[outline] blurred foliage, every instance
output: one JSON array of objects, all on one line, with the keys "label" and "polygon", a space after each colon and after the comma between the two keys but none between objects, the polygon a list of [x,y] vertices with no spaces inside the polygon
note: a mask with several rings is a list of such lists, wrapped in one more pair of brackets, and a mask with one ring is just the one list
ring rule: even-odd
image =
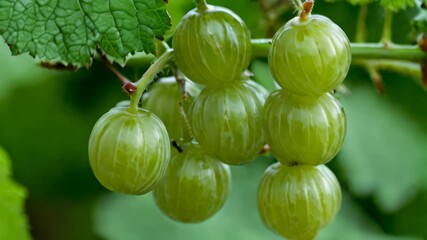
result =
[{"label": "blurred foliage", "polygon": [[11,164],[9,158],[0,145],[0,239],[26,240],[31,239],[28,229],[27,218],[24,212],[24,202],[27,194],[25,188],[14,182],[11,178]]},{"label": "blurred foliage", "polygon": [[386,93],[383,97],[374,92],[370,83],[363,79],[368,79],[368,76],[360,72],[352,71],[349,77],[348,86],[351,90],[351,95],[340,98],[348,117],[348,130],[345,144],[339,155],[338,163],[342,166],[343,173],[349,184],[350,189],[359,195],[373,195],[378,206],[385,212],[394,212],[413,199],[417,192],[427,188],[427,147],[427,116],[427,112],[419,109],[427,109],[427,94],[413,81],[394,75],[385,75],[386,80]]},{"label": "blurred foliage", "polygon": [[325,0],[329,2],[342,1],[346,1],[352,4],[356,5],[360,5],[370,3],[377,1],[380,2],[383,7],[389,10],[396,11],[410,7],[414,7],[416,3],[416,1],[412,0]]},{"label": "blurred foliage", "polygon": [[[139,197],[133,197],[115,194],[110,194],[103,198],[95,209],[96,232],[105,239],[111,240],[118,239],[136,240],[141,239],[160,240],[173,238],[175,240],[199,239],[210,240],[224,239],[267,240],[277,240],[282,239],[263,226],[257,210],[256,195],[258,183],[264,171],[272,162],[271,158],[260,157],[252,164],[231,168],[233,178],[231,195],[222,210],[209,220],[198,224],[185,224],[174,222],[161,213],[156,207],[151,194]],[[410,240],[418,238],[394,237],[383,233],[379,227],[363,213],[361,209],[346,195],[344,195],[343,206],[336,220],[321,232],[318,239],[323,240],[337,239],[356,240],[362,239],[367,240]],[[337,237],[345,234],[345,239]]]},{"label": "blurred foliage", "polygon": [[[87,144],[90,132],[97,119],[117,102],[127,98],[120,90],[121,84],[106,68],[97,61],[89,71],[68,72],[42,69],[28,56],[10,57],[10,52],[5,44],[0,43],[0,142],[12,157],[14,178],[28,189],[27,211],[34,239],[52,240],[63,239],[118,239],[122,240],[143,239],[280,239],[263,226],[257,212],[256,203],[256,189],[263,170],[274,161],[269,157],[259,157],[255,162],[245,166],[233,167],[233,187],[230,199],[219,213],[205,223],[185,225],[168,220],[156,207],[150,195],[137,197],[109,194],[98,184],[90,169],[87,154]],[[344,193],[343,207],[336,221],[321,232],[319,239],[341,239],[345,240],[368,239],[427,239],[427,203],[427,93],[420,88],[413,79],[392,73],[382,73],[386,90],[385,95],[378,95],[363,69],[352,68],[345,82],[346,87],[351,91],[348,95],[337,94],[348,115],[348,133],[344,148],[337,158],[329,164],[341,182]],[[263,6],[290,3],[280,0],[211,0],[209,4],[218,4],[230,8],[244,19],[251,31],[252,37],[270,37],[278,27],[294,16],[292,8],[261,8],[261,2],[270,1]],[[326,15],[344,29],[350,39],[354,39],[357,15],[359,8],[344,1],[330,3],[318,0],[313,13]],[[414,43],[410,21],[420,10],[413,8],[395,14],[393,26],[393,40],[398,43]],[[380,39],[384,10],[378,0],[369,5],[367,20],[367,41],[376,43]],[[250,69],[254,74],[253,78],[271,90],[277,87],[272,81],[266,58],[253,60]],[[181,17],[193,7],[192,1],[169,1],[168,8],[171,14],[174,28]],[[131,79],[138,79],[144,68],[120,69]],[[267,18],[270,14],[277,14],[276,18]],[[0,159],[0,179],[3,174]]]}]

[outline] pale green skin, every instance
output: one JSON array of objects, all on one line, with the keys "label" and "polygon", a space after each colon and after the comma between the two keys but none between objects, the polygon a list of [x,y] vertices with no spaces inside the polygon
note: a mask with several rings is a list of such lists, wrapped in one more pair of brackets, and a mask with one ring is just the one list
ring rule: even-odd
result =
[{"label": "pale green skin", "polygon": [[254,92],[256,92],[261,95],[264,99],[267,99],[269,95],[269,92],[261,85],[253,80],[249,79],[245,81],[245,83],[248,87],[252,88]]},{"label": "pale green skin", "polygon": [[293,166],[289,167],[276,163],[270,166],[265,172],[259,185],[258,192],[258,209],[262,220],[265,225],[279,235],[288,239],[303,240],[314,240],[318,231],[330,223],[335,217],[341,206],[341,190],[338,182],[334,174],[324,165],[314,166]]},{"label": "pale green skin", "polygon": [[184,147],[182,152],[172,157],[167,173],[154,190],[153,195],[157,206],[169,217],[177,221],[186,222],[201,222],[211,217],[219,211],[224,204],[229,194],[231,187],[231,176],[229,167],[213,157],[208,155],[201,149],[199,145],[194,143]]},{"label": "pale green skin", "polygon": [[237,165],[247,163],[255,159],[255,158],[265,143],[262,125],[262,108],[264,101],[263,95],[259,93],[242,81],[237,83],[214,87],[210,86],[205,87],[200,94],[194,101],[190,109],[189,117],[195,138],[206,152],[216,157],[226,164]]},{"label": "pale green skin", "polygon": [[94,126],[89,141],[89,156],[90,164],[95,175],[99,182],[106,188],[112,191],[126,194],[139,195],[151,191],[164,175],[168,166],[171,152],[168,134],[164,125],[154,114],[142,109],[138,109],[138,113],[131,113],[124,107],[117,107],[112,109],[101,117]]},{"label": "pale green skin", "polygon": [[186,101],[184,101],[180,88],[176,81],[175,77],[166,77],[168,78],[163,78],[155,82],[150,88],[149,92],[143,96],[142,107],[148,110],[158,116],[166,126],[170,139],[178,141],[188,141],[191,139],[188,128],[180,111],[180,102],[186,111],[186,113],[194,97],[198,96],[201,90],[192,82],[188,80],[186,82],[185,87],[188,97]]},{"label": "pale green skin", "polygon": [[240,80],[244,71],[249,65],[252,51],[249,32],[242,19],[237,15],[228,9],[221,7],[209,5],[206,11],[201,12],[194,8],[184,16],[176,28],[173,39],[174,54],[177,66],[188,78],[195,82],[209,85]]},{"label": "pale green skin", "polygon": [[346,76],[351,63],[350,43],[346,35],[339,26],[334,23],[329,19],[320,15],[311,15],[308,20],[304,22],[300,22],[299,17],[295,17],[282,27],[277,32],[273,38],[268,60],[271,72],[277,83],[285,90],[292,93],[303,95],[319,95],[323,93],[329,92],[339,86]]},{"label": "pale green skin", "polygon": [[284,164],[289,165],[296,163],[306,165],[313,165],[324,164],[330,161],[341,149],[345,139],[347,122],[344,110],[338,101],[332,95],[328,93],[318,96],[300,96],[284,92],[283,90],[279,90],[272,93],[264,105],[264,127],[266,140],[270,147],[271,152],[278,160]]}]

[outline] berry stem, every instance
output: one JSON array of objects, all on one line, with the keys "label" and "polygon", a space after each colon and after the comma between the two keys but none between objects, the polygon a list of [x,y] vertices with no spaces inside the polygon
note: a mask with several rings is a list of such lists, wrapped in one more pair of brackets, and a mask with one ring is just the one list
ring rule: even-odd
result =
[{"label": "berry stem", "polygon": [[148,85],[154,78],[164,67],[173,57],[173,50],[169,49],[163,53],[149,68],[143,75],[140,80],[138,80],[135,84],[137,88],[135,93],[131,95],[131,102],[129,107],[129,111],[133,113],[136,113],[138,108],[138,103],[143,93],[146,89]]},{"label": "berry stem", "polygon": [[385,13],[383,28],[382,36],[380,42],[386,47],[388,47],[392,45],[392,30],[393,14],[394,13],[389,10],[386,10]]},{"label": "berry stem", "polygon": [[358,13],[357,27],[356,31],[355,42],[360,43],[365,42],[366,38],[366,21],[368,10],[368,4],[363,4],[360,6],[359,15]]},{"label": "berry stem", "polygon": [[310,17],[312,9],[314,5],[314,0],[306,0],[302,5],[302,10],[300,14],[300,22],[308,21],[306,20]]},{"label": "berry stem", "polygon": [[194,0],[194,2],[196,6],[197,9],[202,12],[206,11],[208,8],[208,6],[206,0]]}]

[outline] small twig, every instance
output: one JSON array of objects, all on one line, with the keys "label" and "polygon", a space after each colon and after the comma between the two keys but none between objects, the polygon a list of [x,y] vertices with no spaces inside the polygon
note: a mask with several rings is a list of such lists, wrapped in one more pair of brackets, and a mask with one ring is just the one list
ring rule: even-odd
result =
[{"label": "small twig", "polygon": [[184,76],[177,67],[176,69],[175,67],[175,78],[180,88],[180,90],[182,97],[181,101],[179,103],[179,110],[182,117],[186,126],[188,132],[190,136],[190,140],[194,138],[193,132],[189,121],[184,107],[184,103],[188,101],[189,96],[186,90],[186,81]]},{"label": "small twig", "polygon": [[[184,120],[184,122],[187,128],[188,132],[190,136],[190,139],[194,139],[194,135],[189,121],[184,108],[183,102],[181,102],[183,101],[179,102],[179,107],[180,113]],[[185,138],[184,140],[186,140]]]},{"label": "small twig", "polygon": [[382,77],[377,68],[376,68],[371,65],[367,64],[367,66],[365,67],[374,85],[379,93],[382,94],[385,92],[385,89]]},{"label": "small twig", "polygon": [[186,87],[185,78],[181,71],[177,68],[175,68],[175,78],[180,88],[180,91],[182,95],[183,101],[187,101],[188,97],[188,92],[187,94]]},{"label": "small twig", "polygon": [[[396,72],[404,75],[412,77],[418,80],[417,83],[424,86],[423,82],[421,81],[422,77],[422,69],[420,66],[420,64],[411,62],[398,60],[378,59],[371,59],[373,60],[365,59],[353,59],[353,64],[361,66],[367,69],[369,73],[369,69],[369,68],[373,68],[377,71],[383,70]],[[374,82],[375,83],[379,81],[378,76],[372,72],[370,72],[370,75]]]},{"label": "small twig", "polygon": [[111,72],[113,72],[116,76],[121,82],[123,84],[122,88],[124,92],[128,95],[130,95],[136,92],[136,85],[118,71],[107,58],[105,55],[101,54],[101,59],[105,66],[107,66]]}]

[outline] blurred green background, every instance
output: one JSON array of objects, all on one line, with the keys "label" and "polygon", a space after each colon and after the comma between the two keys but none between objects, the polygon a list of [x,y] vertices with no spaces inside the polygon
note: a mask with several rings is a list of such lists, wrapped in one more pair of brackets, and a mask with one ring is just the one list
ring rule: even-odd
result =
[{"label": "blurred green background", "polygon": [[[232,167],[233,179],[232,192],[222,211],[204,223],[185,225],[168,220],[156,207],[150,193],[140,197],[127,196],[111,193],[102,188],[91,173],[87,155],[87,145],[90,132],[97,119],[117,102],[126,99],[119,83],[106,67],[96,61],[90,70],[62,71],[42,69],[28,56],[11,57],[7,45],[0,43],[0,143],[12,159],[14,178],[28,189],[26,209],[33,238],[45,240],[72,239],[156,240],[229,239],[237,240],[280,239],[263,226],[257,212],[256,203],[256,189],[261,176],[266,167],[274,161],[270,156],[261,156],[254,162],[244,166]],[[336,158],[328,165],[338,177],[343,189],[344,199],[342,209],[337,219],[320,234],[319,239],[373,239],[427,239],[427,125],[427,93],[418,85],[419,80],[389,72],[382,73],[386,90],[384,95],[378,94],[364,69],[352,67],[345,82],[349,94],[336,94],[344,106],[348,117],[348,132],[344,148]],[[241,16],[249,27],[254,38],[271,37],[277,28],[294,15],[292,9],[274,7],[280,0],[253,1],[249,0],[213,0],[209,3],[228,7]],[[360,7],[343,2],[327,3],[317,0],[314,12],[326,15],[344,29],[350,39],[354,39],[357,14]],[[408,21],[415,15],[415,10],[406,10],[395,15],[393,29],[393,40],[398,43],[413,43]],[[380,39],[384,10],[378,5],[371,3],[367,20],[368,40],[373,43]],[[266,59],[255,59],[250,67],[255,79],[271,89],[273,85]],[[172,1],[167,5],[175,25],[186,12],[193,7],[192,1]],[[136,78],[144,69],[123,69],[131,79]]]}]

